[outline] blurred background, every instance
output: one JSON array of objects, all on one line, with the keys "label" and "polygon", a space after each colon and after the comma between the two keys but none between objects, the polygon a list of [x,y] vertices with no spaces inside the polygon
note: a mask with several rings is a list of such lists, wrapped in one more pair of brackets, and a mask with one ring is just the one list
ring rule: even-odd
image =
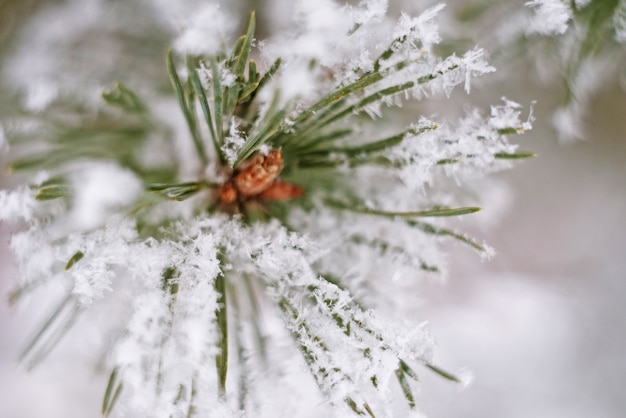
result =
[{"label": "blurred background", "polygon": [[[499,71],[474,87],[470,97],[457,91],[450,100],[432,101],[430,112],[458,115],[467,103],[486,108],[504,96],[528,107],[534,100],[534,129],[516,139],[521,149],[536,152],[538,157],[518,163],[514,170],[497,174],[483,186],[492,188],[499,203],[459,222],[459,227],[496,248],[497,256],[485,263],[461,246],[449,245],[451,269],[447,283],[427,283],[416,297],[414,320],[429,320],[429,329],[437,340],[436,363],[452,370],[469,369],[475,378],[465,390],[434,375],[422,373],[418,405],[428,417],[622,417],[626,408],[626,245],[626,97],[617,74],[598,73],[601,82],[586,98],[585,111],[580,114],[582,140],[560,141],[551,119],[567,95],[561,67],[547,78],[534,42],[516,48],[534,53],[503,54],[490,36],[489,18],[500,24],[523,8],[523,2],[481,2],[493,9],[488,15],[459,23],[460,8],[453,3],[440,18],[445,47],[481,45],[495,50],[492,62]],[[188,15],[203,2],[199,1],[136,0],[127,2],[110,0],[0,0],[0,117],[11,114],[19,103],[36,110],[58,94],[83,95],[85,100],[95,99],[99,89],[121,78],[141,91],[142,79],[168,80],[162,66],[164,48]],[[45,297],[34,295],[27,303],[12,307],[6,302],[8,293],[17,286],[18,278],[7,246],[11,229],[19,226],[0,226],[0,417],[97,417],[107,376],[92,364],[98,355],[79,343],[80,335],[62,343],[43,366],[27,373],[17,360],[21,348],[47,310]],[[270,35],[290,13],[290,1],[242,1],[228,3],[232,11],[256,8],[260,19],[258,39]],[[394,1],[390,13],[417,12],[433,2]],[[8,187],[14,179],[0,173],[0,187]]]}]

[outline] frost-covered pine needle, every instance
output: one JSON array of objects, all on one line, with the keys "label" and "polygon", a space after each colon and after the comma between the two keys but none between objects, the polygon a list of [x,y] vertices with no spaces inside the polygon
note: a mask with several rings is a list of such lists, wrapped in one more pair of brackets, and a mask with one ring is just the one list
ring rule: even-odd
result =
[{"label": "frost-covered pine needle", "polygon": [[532,156],[509,143],[507,137],[530,129],[531,117],[524,121],[519,105],[506,99],[487,114],[472,108],[457,122],[418,114],[413,122],[399,127],[385,116],[407,101],[438,95],[448,96],[458,84],[469,94],[472,79],[494,71],[478,47],[458,56],[438,57],[432,49],[440,40],[436,20],[442,5],[394,22],[385,16],[387,2],[379,0],[348,7],[327,0],[315,5],[298,1],[293,28],[261,42],[255,38],[256,17],[252,13],[244,36],[231,38],[234,18],[212,3],[191,19],[167,55],[165,69],[171,81],[172,97],[145,99],[122,81],[103,93],[103,104],[97,113],[62,95],[45,110],[16,115],[6,131],[10,169],[27,177],[28,185],[0,192],[0,220],[22,222],[11,243],[23,282],[13,295],[14,302],[45,283],[54,282],[65,290],[55,309],[21,356],[32,367],[41,362],[78,317],[95,327],[92,309],[111,314],[106,328],[113,341],[102,353],[111,372],[101,408],[104,416],[198,417],[221,416],[295,416],[305,395],[299,389],[297,370],[307,369],[327,413],[342,417],[348,414],[382,417],[393,415],[395,392],[406,400],[406,408],[417,414],[415,393],[419,373],[434,372],[453,381],[461,381],[433,363],[433,342],[424,325],[393,317],[414,297],[415,286],[422,280],[445,275],[446,260],[439,242],[452,239],[488,258],[493,249],[449,227],[446,218],[470,214],[480,209],[454,186],[509,166],[513,160]]}]

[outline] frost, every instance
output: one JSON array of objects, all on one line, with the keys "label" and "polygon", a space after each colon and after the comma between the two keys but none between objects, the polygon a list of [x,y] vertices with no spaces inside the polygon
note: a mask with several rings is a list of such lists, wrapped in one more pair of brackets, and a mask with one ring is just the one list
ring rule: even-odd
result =
[{"label": "frost", "polygon": [[199,10],[196,10],[190,18],[184,23],[180,34],[173,44],[174,48],[179,52],[194,55],[214,55],[220,51],[224,42],[230,35],[236,24],[235,20],[227,13],[223,11],[218,4],[209,3]]},{"label": "frost", "polygon": [[599,56],[595,58],[583,61],[579,66],[576,77],[570,81],[569,87],[572,91],[571,95],[577,99],[558,109],[552,116],[552,122],[557,130],[560,140],[582,139],[585,133],[584,122],[588,112],[588,108],[593,93],[599,89],[602,82],[608,78],[615,69],[615,62],[612,56]]},{"label": "frost", "polygon": [[0,155],[9,151],[10,147],[8,140],[6,136],[4,128],[2,124],[0,124]]},{"label": "frost", "polygon": [[570,7],[564,0],[535,0],[524,3],[529,7],[533,8],[535,12],[527,30],[528,33],[538,33],[544,35],[562,35],[567,31],[569,22],[574,16]]},{"label": "frost", "polygon": [[[263,239],[264,245],[260,247],[253,245],[250,249],[260,274],[267,280],[272,297],[281,308],[287,326],[295,335],[322,390],[339,404],[348,396],[356,401],[361,399],[363,385],[374,378],[384,385],[393,373],[401,356],[409,360],[429,361],[433,342],[422,328],[379,321],[373,312],[363,310],[347,292],[319,277],[311,269],[307,258],[317,259],[319,252],[306,240],[280,229],[274,232],[271,241]],[[307,295],[306,288],[313,292],[312,301]],[[365,348],[369,354],[363,357]],[[345,367],[354,363],[356,367]]]},{"label": "frost", "polygon": [[[152,243],[148,246],[140,245],[141,253],[161,258],[160,270],[146,276],[137,290],[139,295],[133,302],[133,313],[127,326],[128,334],[116,348],[115,358],[125,383],[133,393],[128,402],[136,410],[151,414],[158,412],[159,417],[186,415],[187,404],[179,405],[173,401],[182,392],[187,399],[194,391],[204,399],[199,410],[204,411],[205,405],[218,404],[218,398],[212,389],[217,384],[214,370],[207,367],[198,369],[198,364],[210,364],[218,352],[216,345],[218,336],[215,320],[215,311],[217,307],[217,294],[213,286],[213,281],[220,271],[216,254],[216,244],[211,235],[201,235],[193,237],[186,247],[173,245]],[[163,271],[174,266],[169,282],[163,280]],[[137,263],[145,263],[143,259],[137,258]],[[195,380],[195,388],[188,384]]]},{"label": "frost", "polygon": [[470,88],[471,78],[489,73],[494,72],[495,68],[489,65],[484,59],[484,51],[481,49],[475,49],[466,53],[465,53],[462,59],[461,68],[463,68],[464,76],[465,80],[464,85],[464,89],[468,95],[470,92]]},{"label": "frost", "polygon": [[446,5],[441,4],[430,8],[425,11],[417,17],[411,17],[405,13],[402,13],[401,17],[394,31],[393,38],[400,39],[405,39],[409,45],[417,45],[426,50],[428,50],[434,45],[440,42],[441,39],[439,34],[438,27],[434,20],[437,15]]},{"label": "frost", "polygon": [[85,229],[93,228],[103,223],[107,215],[114,210],[132,203],[142,189],[141,183],[131,172],[120,168],[112,164],[92,164],[76,173],[72,179],[74,195],[73,217],[78,226]]},{"label": "frost", "polygon": [[[372,70],[376,64],[383,69],[390,68],[401,60],[416,60],[423,59],[425,63],[431,58],[429,49],[441,39],[434,19],[443,6],[434,6],[415,18],[403,13],[392,34],[385,23],[380,17],[387,7],[387,1],[370,1],[362,2],[355,6],[341,8],[334,2],[327,0],[315,4],[300,0],[295,7],[295,18],[298,29],[296,33],[289,33],[285,36],[279,36],[263,45],[261,49],[263,54],[270,63],[278,57],[283,59],[285,71],[281,74],[280,89],[283,100],[298,98],[308,101],[314,100],[321,90],[333,85],[350,83],[356,80],[360,74]],[[394,51],[394,57],[376,61],[387,48]],[[389,76],[388,83],[399,82],[404,76]],[[310,82],[312,78],[318,80],[318,85]]]},{"label": "frost", "polygon": [[360,7],[354,10],[354,15],[353,19],[356,24],[365,24],[371,22],[378,22],[382,20],[387,12],[388,4],[388,0],[362,0],[359,5]]},{"label": "frost", "polygon": [[481,258],[484,260],[489,260],[495,256],[496,252],[494,248],[488,245],[487,245],[484,241],[482,245],[484,249],[484,250],[481,254]]},{"label": "frost", "polygon": [[622,43],[626,43],[626,1],[620,1],[616,9],[615,13],[613,17],[613,24],[615,28],[614,38],[617,42]]},{"label": "frost", "polygon": [[411,128],[417,134],[407,134],[401,145],[389,151],[391,159],[401,165],[399,176],[410,188],[421,189],[425,184],[433,185],[433,170],[440,169],[458,181],[464,178],[470,178],[483,175],[488,172],[502,170],[510,165],[504,160],[497,160],[496,155],[500,153],[514,153],[516,146],[508,144],[503,132],[522,132],[531,128],[530,121],[521,122],[520,117],[519,104],[505,99],[505,105],[492,106],[490,118],[485,119],[478,110],[472,110],[454,127],[447,124],[440,124],[437,129],[425,129],[432,126],[438,126],[425,118]]},{"label": "frost", "polygon": [[58,89],[56,85],[51,82],[40,80],[40,81],[29,84],[25,101],[25,105],[27,109],[37,112],[42,112],[51,102],[55,100],[58,94]]},{"label": "frost", "polygon": [[451,93],[452,89],[457,85],[463,83],[466,93],[470,94],[471,78],[475,77],[495,71],[495,68],[489,65],[484,58],[484,51],[478,48],[467,52],[460,58],[453,55],[439,64],[436,72],[441,72],[443,75],[442,82],[442,87],[448,97]]},{"label": "frost", "polygon": [[584,131],[583,127],[584,113],[583,109],[580,106],[572,105],[567,107],[559,109],[553,115],[552,121],[561,138],[565,139],[570,138],[575,138],[582,139]]},{"label": "frost", "polygon": [[14,221],[22,219],[28,221],[32,219],[36,202],[35,202],[33,192],[25,187],[23,187],[12,191],[4,190],[0,190],[0,221]]},{"label": "frost", "polygon": [[472,386],[474,379],[474,375],[471,370],[467,369],[468,368],[463,368],[456,373],[456,375],[459,379],[461,382],[461,389],[466,389]]},{"label": "frost", "polygon": [[69,236],[66,244],[58,248],[58,258],[62,261],[69,261],[74,254],[80,251],[84,256],[68,270],[74,281],[74,286],[72,292],[82,304],[88,304],[104,296],[105,291],[112,291],[112,282],[116,275],[113,266],[124,266],[130,263],[129,257],[131,254],[129,244],[137,237],[133,224],[123,223],[118,225],[110,225],[104,230],[99,229],[88,234]]},{"label": "frost", "polygon": [[234,74],[226,69],[223,69],[220,74],[221,78],[220,82],[221,81],[222,85],[230,87],[231,86],[235,83],[236,78],[235,74]]},{"label": "frost", "polygon": [[238,130],[238,124],[234,118],[231,122],[229,132],[225,139],[221,149],[229,164],[231,167],[237,159],[240,150],[246,142],[246,138],[244,137],[242,132]]},{"label": "frost", "polygon": [[262,155],[266,156],[270,153],[271,149],[270,145],[264,144],[259,147],[258,152]]},{"label": "frost", "polygon": [[491,117],[488,123],[494,128],[501,131],[505,131],[512,128],[519,133],[532,129],[532,123],[533,119],[532,114],[532,109],[531,107],[527,121],[523,123],[520,119],[521,111],[520,112],[521,105],[515,102],[509,100],[503,97],[504,105],[496,106],[491,106]]}]

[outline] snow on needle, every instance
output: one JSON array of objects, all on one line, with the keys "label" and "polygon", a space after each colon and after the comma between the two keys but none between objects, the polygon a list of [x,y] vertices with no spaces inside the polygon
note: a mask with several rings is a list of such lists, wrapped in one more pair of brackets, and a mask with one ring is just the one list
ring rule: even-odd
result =
[{"label": "snow on needle", "polygon": [[[445,273],[445,258],[438,243],[443,237],[455,240],[485,256],[491,249],[446,225],[447,218],[475,213],[482,201],[469,201],[449,185],[509,167],[513,161],[533,155],[516,149],[506,138],[530,129],[529,122],[519,120],[518,104],[506,100],[487,116],[475,108],[457,122],[434,121],[422,116],[407,126],[399,126],[380,109],[434,94],[447,95],[458,84],[469,90],[470,79],[493,71],[478,48],[460,57],[439,58],[431,48],[440,40],[435,20],[439,6],[413,19],[404,14],[392,32],[385,21],[386,1],[378,0],[341,8],[329,0],[299,14],[301,30],[259,42],[254,39],[256,20],[252,12],[246,31],[228,51],[222,38],[194,46],[198,34],[225,35],[230,21],[215,4],[210,9],[218,28],[189,28],[167,53],[165,67],[172,83],[173,97],[153,100],[168,111],[157,118],[154,104],[121,82],[102,95],[107,106],[95,114],[77,104],[49,108],[49,115],[31,113],[43,130],[19,136],[7,147],[13,172],[31,173],[30,186],[0,192],[0,220],[21,220],[24,228],[12,237],[11,245],[24,282],[12,299],[17,300],[47,282],[59,282],[64,291],[55,310],[26,346],[22,358],[30,364],[40,363],[72,325],[91,324],[105,311],[108,323],[94,327],[116,336],[104,356],[111,372],[102,407],[103,416],[203,417],[212,416],[276,416],[278,402],[284,411],[297,410],[302,396],[325,398],[334,415],[388,416],[393,384],[400,388],[409,409],[417,410],[414,392],[420,367],[457,382],[457,378],[432,362],[433,341],[423,325],[383,318],[378,309],[399,311],[403,295],[414,295],[421,279]],[[298,393],[301,365],[306,365],[319,391],[314,395]],[[319,16],[336,16],[339,23],[318,32]],[[368,115],[380,118],[369,124]]]}]

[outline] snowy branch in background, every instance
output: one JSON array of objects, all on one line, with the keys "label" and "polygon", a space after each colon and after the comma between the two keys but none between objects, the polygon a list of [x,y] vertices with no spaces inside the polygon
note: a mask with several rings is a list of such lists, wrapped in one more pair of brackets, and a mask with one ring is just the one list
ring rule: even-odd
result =
[{"label": "snowy branch in background", "polygon": [[555,113],[553,122],[562,138],[584,138],[583,120],[592,95],[602,87],[602,80],[611,79],[614,73],[623,80],[623,71],[626,55],[624,55],[624,24],[626,12],[626,0],[587,0],[570,2],[556,1],[534,1],[526,4],[536,10],[530,27],[531,31],[539,34],[556,36],[562,65],[567,75],[567,94],[564,106]]},{"label": "snowy branch in background", "polygon": [[[510,78],[515,74],[526,74],[519,69],[529,63],[534,67],[535,74],[545,85],[562,87],[561,102],[552,113],[552,122],[561,139],[568,140],[585,137],[586,123],[592,100],[603,90],[616,86],[626,92],[626,56],[624,47],[626,20],[626,0],[538,0],[526,1],[523,6],[518,1],[494,2],[480,0],[464,1],[451,0],[450,4],[454,17],[442,31],[446,35],[445,46],[455,51],[466,45],[479,44],[491,53],[491,64]],[[528,83],[527,78],[519,78],[520,83]]]},{"label": "snowy branch in background", "polygon": [[567,31],[569,23],[573,16],[573,13],[567,1],[558,0],[534,0],[526,3],[527,6],[535,9],[535,13],[528,29],[529,33],[538,33],[544,35],[561,35]]}]

